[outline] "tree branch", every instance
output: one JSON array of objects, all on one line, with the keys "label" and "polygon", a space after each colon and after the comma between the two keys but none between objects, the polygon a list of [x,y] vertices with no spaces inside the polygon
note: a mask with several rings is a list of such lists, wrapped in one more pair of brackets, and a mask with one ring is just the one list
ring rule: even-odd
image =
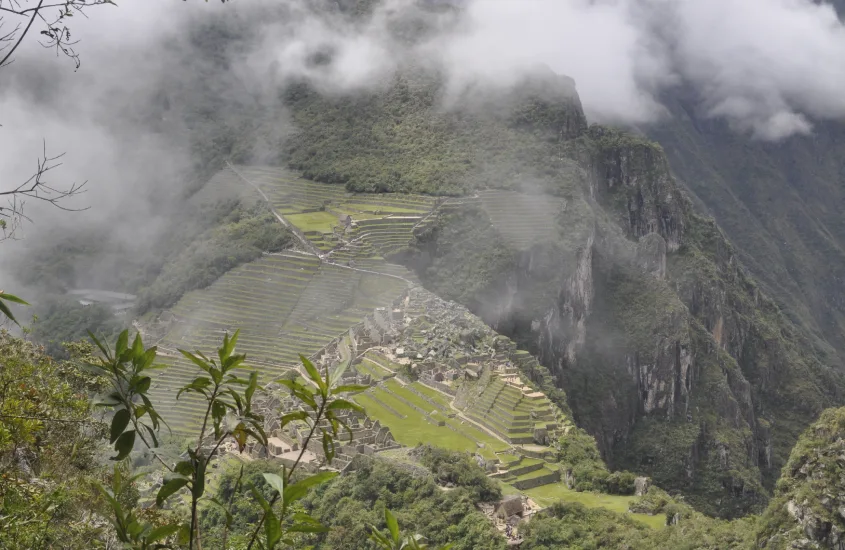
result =
[{"label": "tree branch", "polygon": [[34,12],[29,21],[27,25],[12,48],[3,58],[0,62],[0,68],[7,64],[7,62],[11,56],[15,51],[21,43],[29,31],[33,23],[38,15],[39,11],[42,7],[44,0],[39,0],[38,7],[34,8]]}]

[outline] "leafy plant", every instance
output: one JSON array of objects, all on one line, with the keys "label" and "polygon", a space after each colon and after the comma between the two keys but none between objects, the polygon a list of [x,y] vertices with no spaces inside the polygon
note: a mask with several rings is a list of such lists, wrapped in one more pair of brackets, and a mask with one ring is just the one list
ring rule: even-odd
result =
[{"label": "leafy plant", "polygon": [[19,324],[12,313],[7,303],[3,302],[10,302],[24,305],[28,305],[28,303],[22,299],[9,293],[0,290],[0,313],[16,324]]},{"label": "leafy plant", "polygon": [[[171,523],[155,526],[141,520],[133,509],[121,503],[117,497],[123,486],[135,478],[125,478],[116,467],[111,488],[100,487],[114,513],[111,520],[119,540],[129,547],[142,550],[185,544],[191,549],[200,547],[199,504],[205,500],[223,510],[226,518],[221,544],[225,550],[232,521],[232,498],[226,504],[213,497],[205,497],[207,470],[223,442],[232,437],[242,452],[251,438],[266,448],[267,438],[262,426],[264,418],[253,410],[253,399],[259,388],[257,371],[244,378],[236,373],[244,367],[245,355],[235,353],[239,330],[231,338],[226,334],[214,360],[199,352],[178,351],[203,371],[177,393],[177,399],[184,393],[197,393],[206,400],[206,408],[196,444],[187,450],[188,459],[171,466],[154,451],[159,444],[157,433],[165,424],[147,395],[151,384],[150,371],[159,368],[155,363],[156,347],[145,348],[139,334],[130,346],[128,331],[119,334],[114,351],[91,334],[103,356],[89,366],[110,381],[110,390],[98,406],[114,409],[109,438],[117,453],[111,460],[121,461],[127,458],[139,440],[151,451],[168,473],[156,497],[156,505],[161,508],[175,495],[185,489],[190,499],[190,520],[185,524]],[[262,509],[262,515],[248,540],[247,549],[256,548],[271,550],[281,545],[293,546],[295,533],[324,533],[328,529],[295,505],[311,488],[333,479],[338,472],[323,471],[295,480],[294,476],[312,439],[319,437],[327,463],[331,463],[336,454],[336,440],[342,429],[353,435],[338,412],[348,410],[364,412],[360,406],[341,397],[345,393],[365,390],[367,386],[338,384],[341,370],[321,374],[310,360],[300,355],[307,384],[285,379],[278,380],[301,405],[301,409],[282,415],[281,428],[295,421],[304,422],[309,428],[299,455],[291,468],[282,468],[282,474],[266,473],[262,476],[274,492],[269,501],[255,485],[250,486],[252,496]],[[241,468],[232,497],[240,490],[243,474]],[[421,548],[416,538],[406,548]]]},{"label": "leafy plant", "polygon": [[[408,537],[401,536],[397,520],[389,510],[385,508],[384,513],[389,535],[385,536],[376,528],[371,525],[371,532],[370,539],[380,548],[384,550],[427,550],[428,546],[420,535],[415,535]],[[437,550],[448,550],[453,545],[447,544]]]}]

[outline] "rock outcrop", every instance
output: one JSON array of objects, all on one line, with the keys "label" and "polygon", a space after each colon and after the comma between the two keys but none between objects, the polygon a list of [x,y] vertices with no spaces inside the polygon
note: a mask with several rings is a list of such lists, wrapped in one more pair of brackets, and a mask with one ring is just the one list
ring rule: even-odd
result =
[{"label": "rock outcrop", "polygon": [[819,419],[801,437],[793,450],[778,482],[777,493],[761,519],[757,547],[775,549],[845,549],[845,409],[831,409],[824,412]]}]

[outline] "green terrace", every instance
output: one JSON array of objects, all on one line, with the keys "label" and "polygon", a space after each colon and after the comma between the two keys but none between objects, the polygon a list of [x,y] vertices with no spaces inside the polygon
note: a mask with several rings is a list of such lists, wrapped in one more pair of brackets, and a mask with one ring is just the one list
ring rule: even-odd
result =
[{"label": "green terrace", "polygon": [[354,400],[364,407],[369,416],[388,426],[396,439],[400,444],[413,447],[420,443],[428,443],[452,450],[477,452],[489,459],[495,459],[495,453],[510,448],[507,444],[456,415],[449,405],[446,396],[433,396],[433,390],[417,382],[404,385],[391,377],[384,380],[377,386],[355,396]]},{"label": "green terrace", "polygon": [[192,398],[186,396],[174,403],[174,391],[196,376],[198,369],[179,355],[176,349],[200,350],[209,355],[220,345],[224,334],[241,329],[238,351],[247,355],[248,368],[259,371],[264,382],[277,378],[287,370],[299,366],[299,355],[312,356],[365,318],[375,308],[391,305],[408,286],[404,281],[384,275],[365,273],[323,262],[313,255],[294,253],[267,256],[232,270],[207,288],[186,294],[172,309],[179,320],[159,344],[164,353],[163,362],[169,366],[154,379],[152,394],[165,404],[163,415],[175,432],[184,432],[199,421],[200,410]]},{"label": "green terrace", "polygon": [[543,240],[554,240],[558,233],[558,218],[566,205],[563,199],[547,195],[535,195],[506,191],[491,191],[479,192],[482,206],[497,230],[509,244],[519,249],[523,249]]},{"label": "green terrace", "polygon": [[518,388],[506,383],[499,378],[493,378],[478,398],[466,410],[467,415],[513,444],[533,444],[534,427],[542,427],[554,431],[557,427],[552,407],[547,398],[541,394],[525,394]]},{"label": "green terrace", "polygon": [[[352,241],[369,244],[371,254],[386,256],[406,248],[413,235],[413,227],[434,209],[436,203],[434,197],[404,194],[372,194],[348,193],[342,186],[318,183],[300,178],[281,168],[249,166],[239,166],[234,168],[240,176],[260,189],[266,196],[275,210],[284,215],[286,220],[295,226],[320,250],[325,252],[342,246]],[[355,224],[347,229],[345,223],[348,215]]]}]

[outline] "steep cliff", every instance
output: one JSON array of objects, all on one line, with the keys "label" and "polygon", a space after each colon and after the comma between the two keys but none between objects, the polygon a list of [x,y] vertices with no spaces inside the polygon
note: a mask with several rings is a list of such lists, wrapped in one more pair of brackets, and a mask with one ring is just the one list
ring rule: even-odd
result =
[{"label": "steep cliff", "polygon": [[832,409],[826,411],[801,437],[792,452],[777,486],[777,494],[760,520],[757,537],[758,547],[775,549],[798,548],[804,549],[845,548],[845,409]]},{"label": "steep cliff", "polygon": [[761,507],[799,432],[824,408],[840,401],[841,375],[827,365],[825,355],[801,329],[793,325],[744,272],[731,246],[713,222],[698,216],[670,174],[665,155],[655,143],[605,128],[593,127],[577,137],[557,145],[587,173],[581,196],[570,194],[556,221],[558,233],[518,247],[506,239],[515,221],[500,220],[485,194],[446,211],[435,225],[419,231],[413,263],[426,284],[440,294],[469,305],[493,327],[512,336],[539,356],[568,394],[577,422],[597,438],[611,466],[647,473],[661,485],[684,492],[705,511],[731,516]]}]

